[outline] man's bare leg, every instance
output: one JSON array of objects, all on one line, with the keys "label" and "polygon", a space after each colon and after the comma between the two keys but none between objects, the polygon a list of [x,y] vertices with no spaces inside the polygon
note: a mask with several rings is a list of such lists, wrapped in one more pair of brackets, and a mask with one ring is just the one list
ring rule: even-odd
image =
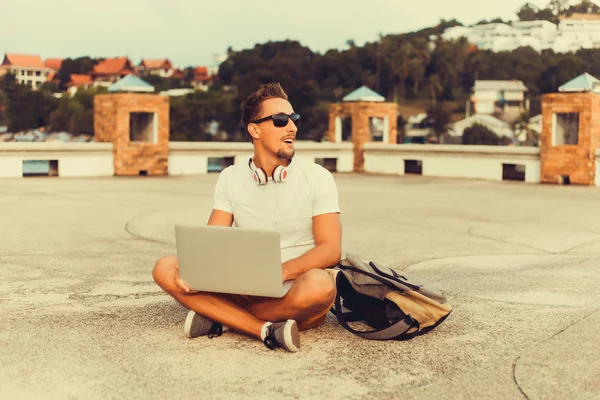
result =
[{"label": "man's bare leg", "polygon": [[259,319],[254,315],[223,295],[201,292],[190,294],[182,293],[174,283],[177,260],[175,256],[167,256],[159,259],[154,268],[153,273],[154,280],[159,286],[185,307],[198,313],[233,330],[247,334],[260,339],[262,326],[268,321]]},{"label": "man's bare leg", "polygon": [[253,303],[249,306],[249,311],[258,318],[270,321],[280,321],[288,319],[293,319],[300,323],[310,318],[315,316],[329,308],[334,299],[335,293],[335,285],[330,274],[323,270],[310,270],[296,279],[289,291],[283,298],[266,298]]}]

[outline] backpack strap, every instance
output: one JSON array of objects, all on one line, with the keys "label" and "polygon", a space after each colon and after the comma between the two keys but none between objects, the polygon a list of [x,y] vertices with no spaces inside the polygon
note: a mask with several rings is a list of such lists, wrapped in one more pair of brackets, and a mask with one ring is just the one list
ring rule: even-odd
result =
[{"label": "backpack strap", "polygon": [[[420,323],[409,315],[404,319],[393,324],[385,328],[377,329],[369,331],[359,331],[354,329],[348,325],[348,322],[352,322],[358,320],[352,313],[343,313],[341,303],[341,296],[338,289],[336,292],[335,307],[333,310],[340,325],[350,332],[362,338],[374,340],[386,340],[395,338],[405,333],[412,328],[415,327],[420,331]],[[339,280],[343,278],[343,274],[339,273],[336,279],[336,286],[339,286]]]}]

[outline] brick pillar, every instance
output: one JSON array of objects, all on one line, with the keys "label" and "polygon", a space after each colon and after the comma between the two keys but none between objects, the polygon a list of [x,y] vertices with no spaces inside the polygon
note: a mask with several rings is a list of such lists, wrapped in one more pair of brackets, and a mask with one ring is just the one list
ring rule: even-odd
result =
[{"label": "brick pillar", "polygon": [[[594,153],[600,142],[600,118],[598,114],[600,110],[600,96],[592,93],[555,93],[542,96],[542,142],[540,155],[541,165],[541,173],[540,182],[545,183],[558,183],[568,176],[571,184],[591,185],[595,184],[595,160]],[[563,144],[554,142],[555,130],[559,128],[560,114],[569,114],[578,114],[578,138],[577,143],[569,143]]]},{"label": "brick pillar", "polygon": [[354,170],[360,172],[364,171],[364,165],[363,144],[369,141],[369,116],[367,108],[364,104],[357,104],[352,114],[352,135],[354,146]]},{"label": "brick pillar", "polygon": [[389,139],[388,143],[391,144],[396,144],[397,142],[398,129],[397,126],[397,116],[396,107],[395,107],[388,113],[389,125]]},{"label": "brick pillar", "polygon": [[329,142],[334,143],[336,138],[335,125],[335,121],[338,115],[331,105],[330,106],[329,117],[328,138]]},{"label": "brick pillar", "polygon": [[[152,94],[124,93],[113,93],[94,96],[94,121],[96,141],[112,142],[114,146],[113,154],[115,175],[129,175],[136,176],[143,173],[147,175],[168,175],[169,135],[169,97]],[[148,134],[137,137],[132,135],[130,131],[148,132]]]}]

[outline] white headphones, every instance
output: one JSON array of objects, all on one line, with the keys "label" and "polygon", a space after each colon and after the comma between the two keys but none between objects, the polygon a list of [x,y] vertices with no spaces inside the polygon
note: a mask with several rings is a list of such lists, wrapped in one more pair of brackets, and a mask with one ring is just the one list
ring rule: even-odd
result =
[{"label": "white headphones", "polygon": [[[268,177],[265,171],[261,168],[256,167],[251,157],[248,163],[249,167],[253,172],[253,178],[257,185],[264,185],[268,183]],[[286,181],[289,175],[289,167],[278,165],[274,170],[272,175],[272,179],[276,182],[280,183]]]}]

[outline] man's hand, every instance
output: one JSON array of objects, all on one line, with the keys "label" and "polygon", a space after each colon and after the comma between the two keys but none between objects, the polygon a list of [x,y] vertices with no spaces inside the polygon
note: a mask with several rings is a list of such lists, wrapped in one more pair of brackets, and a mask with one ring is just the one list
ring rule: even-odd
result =
[{"label": "man's hand", "polygon": [[283,264],[282,265],[282,281],[284,282],[290,279],[289,269],[287,268],[286,267],[286,263],[285,263]]},{"label": "man's hand", "polygon": [[176,263],[175,270],[175,284],[182,293],[191,294],[196,293],[199,291],[192,290],[180,280],[179,267],[178,263],[177,265]]},{"label": "man's hand", "polygon": [[323,269],[336,264],[341,259],[341,251],[342,231],[340,217],[339,213],[329,213],[313,217],[313,232],[316,246],[302,255],[294,259],[289,260],[282,265],[282,276],[284,281],[297,278],[306,272],[311,269]]}]

